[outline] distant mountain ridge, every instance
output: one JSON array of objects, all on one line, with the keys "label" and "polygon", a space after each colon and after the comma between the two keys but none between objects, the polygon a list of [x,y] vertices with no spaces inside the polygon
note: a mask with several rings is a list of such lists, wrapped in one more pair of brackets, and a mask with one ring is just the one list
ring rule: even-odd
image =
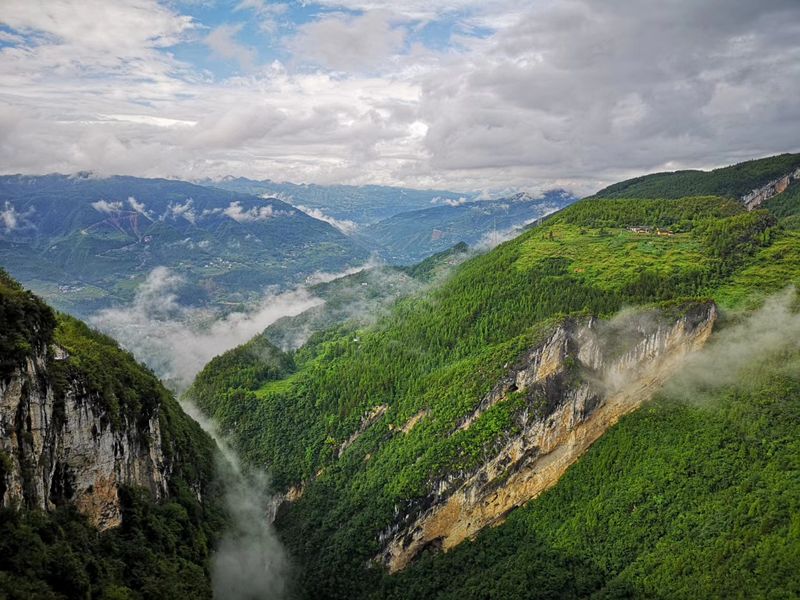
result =
[{"label": "distant mountain ridge", "polygon": [[339,271],[364,261],[369,255],[369,251],[331,226],[277,199],[268,199],[171,180],[122,177],[96,178],[89,175],[0,176],[0,261],[10,272],[60,308],[83,314],[111,302],[131,299],[135,286],[156,266],[167,266],[190,281],[193,302],[208,303],[246,302],[269,285],[287,285],[298,282],[315,271]]},{"label": "distant mountain ridge", "polygon": [[460,242],[473,246],[491,247],[521,232],[523,227],[574,202],[578,198],[564,190],[553,190],[537,196],[522,192],[509,197],[493,200],[468,201],[463,198],[457,201],[442,200],[438,205],[398,214],[363,229],[361,233],[365,238],[380,246],[386,259],[393,263],[410,264],[421,261],[431,254],[441,252]]},{"label": "distant mountain ridge", "polygon": [[198,179],[197,184],[205,185],[242,193],[273,196],[285,199],[294,205],[319,210],[336,219],[349,220],[361,225],[373,223],[402,212],[429,207],[434,200],[446,200],[457,201],[461,199],[470,200],[475,199],[475,195],[441,190],[424,190],[390,186],[368,185],[363,186],[280,183],[269,180],[256,180],[240,177],[226,177],[218,180]]}]

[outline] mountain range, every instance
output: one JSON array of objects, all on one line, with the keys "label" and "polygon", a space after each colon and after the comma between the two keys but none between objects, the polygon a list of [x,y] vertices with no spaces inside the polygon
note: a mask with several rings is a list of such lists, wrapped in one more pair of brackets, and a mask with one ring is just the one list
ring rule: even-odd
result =
[{"label": "mountain range", "polygon": [[[461,245],[408,268],[379,266],[319,284],[314,293],[326,302],[281,322],[208,363],[182,398],[240,460],[243,473],[271,472],[272,494],[232,504],[225,498],[245,495],[214,467],[214,444],[146,368],[106,337],[53,310],[5,274],[0,275],[0,498],[0,593],[12,598],[109,597],[209,597],[261,547],[278,563],[285,552],[291,568],[279,571],[281,591],[290,598],[669,598],[792,597],[800,594],[800,482],[800,303],[800,155],[780,155],[709,172],[658,174],[617,184],[551,214],[537,225],[481,254]],[[277,534],[251,546],[245,533],[262,525]],[[13,203],[18,222],[36,206]],[[249,213],[267,200],[238,205]]]}]

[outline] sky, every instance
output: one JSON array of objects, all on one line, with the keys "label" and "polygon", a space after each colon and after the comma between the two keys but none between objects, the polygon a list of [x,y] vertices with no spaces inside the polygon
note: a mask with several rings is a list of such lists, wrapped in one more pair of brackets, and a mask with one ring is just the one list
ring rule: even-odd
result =
[{"label": "sky", "polygon": [[0,0],[0,173],[90,172],[192,179],[230,175],[295,182],[398,185],[459,191],[568,189],[586,194],[614,181],[652,171],[713,167],[800,148],[800,0],[326,0],[308,1],[228,0]]}]

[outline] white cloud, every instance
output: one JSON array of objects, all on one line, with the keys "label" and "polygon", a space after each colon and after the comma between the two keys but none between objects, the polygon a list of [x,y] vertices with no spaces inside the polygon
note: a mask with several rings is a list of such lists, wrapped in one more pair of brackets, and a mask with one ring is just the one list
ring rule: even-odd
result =
[{"label": "white cloud", "polygon": [[310,216],[314,218],[328,223],[342,232],[348,235],[354,233],[358,229],[358,224],[353,221],[344,219],[337,219],[324,213],[324,212],[318,209],[304,206],[302,205],[295,205],[295,207]]},{"label": "white cloud", "polygon": [[128,198],[128,202],[132,209],[136,212],[141,214],[147,218],[153,220],[151,214],[146,208],[145,204],[136,200],[133,196]]},{"label": "white cloud", "polygon": [[138,289],[133,303],[128,306],[100,311],[90,319],[91,324],[114,336],[139,359],[143,360],[160,375],[180,389],[188,387],[194,377],[213,357],[245,342],[281,317],[294,315],[323,302],[302,288],[284,293],[267,293],[258,304],[246,311],[221,316],[203,309],[188,307],[179,302],[178,293],[184,282],[183,278],[163,266],[152,271]]},{"label": "white cloud", "polygon": [[448,198],[437,196],[431,199],[431,204],[441,204],[453,207],[460,206],[470,201],[469,199],[463,196],[462,196],[457,199]]},{"label": "white cloud", "polygon": [[299,27],[298,32],[289,42],[289,47],[296,56],[331,69],[347,71],[362,69],[380,69],[385,66],[388,59],[402,48],[406,33],[404,27],[394,21],[392,14],[387,11],[372,11],[359,16],[336,14],[323,17]]},{"label": "white cloud", "polygon": [[259,28],[266,33],[273,34],[277,31],[279,24],[279,18],[288,12],[289,6],[287,3],[279,2],[273,2],[266,0],[241,0],[234,9],[234,12],[250,11],[259,19]]},{"label": "white cloud", "polygon": [[6,233],[19,229],[27,228],[33,226],[29,219],[34,214],[35,209],[31,208],[23,213],[18,212],[13,204],[5,200],[3,209],[0,212],[0,220]]},{"label": "white cloud", "polygon": [[[587,193],[615,180],[653,170],[716,166],[772,153],[800,150],[795,132],[800,128],[800,6],[795,0],[673,0],[654,7],[630,0],[608,3],[568,0],[536,3],[463,1],[390,3],[379,0],[324,0],[330,8],[369,10],[357,17],[328,12],[287,38],[296,55],[263,67],[254,63],[246,75],[217,80],[207,72],[175,59],[165,48],[199,30],[201,24],[153,2],[138,0],[89,4],[57,0],[31,3],[8,0],[0,16],[11,34],[25,38],[0,49],[0,163],[4,172],[38,173],[89,170],[99,173],[197,178],[233,175],[316,183],[397,184],[468,192],[561,187]],[[479,38],[461,34],[437,51],[408,41],[420,19],[467,19],[455,32],[482,20],[491,26]],[[272,4],[247,0],[232,16],[256,14]]]},{"label": "white cloud", "polygon": [[116,201],[110,202],[103,199],[91,203],[91,206],[97,211],[106,214],[117,214],[122,210],[123,206],[122,202]]},{"label": "white cloud", "polygon": [[243,29],[243,24],[224,24],[215,28],[204,38],[204,42],[218,58],[237,61],[239,65],[245,69],[249,69],[253,68],[257,54],[255,50],[240,43],[236,40],[236,36]]},{"label": "white cloud", "polygon": [[197,220],[197,214],[194,205],[193,199],[189,198],[182,203],[169,203],[167,211],[161,218],[161,221],[168,216],[175,218],[182,218],[194,225]]},{"label": "white cloud", "polygon": [[245,223],[263,221],[276,217],[292,215],[292,211],[275,210],[272,205],[258,206],[254,206],[248,209],[244,209],[239,201],[232,201],[227,208],[223,210],[223,214],[240,223]]}]

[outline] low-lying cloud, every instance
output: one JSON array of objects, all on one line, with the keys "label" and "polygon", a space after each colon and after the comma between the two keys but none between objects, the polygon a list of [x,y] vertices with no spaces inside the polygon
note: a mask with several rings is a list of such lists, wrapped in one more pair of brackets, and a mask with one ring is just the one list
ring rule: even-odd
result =
[{"label": "low-lying cloud", "polygon": [[214,357],[245,342],[281,317],[295,315],[321,303],[321,299],[312,296],[305,288],[266,294],[258,304],[245,312],[235,312],[222,316],[212,310],[185,306],[179,302],[178,293],[185,280],[164,266],[152,271],[138,289],[131,305],[103,310],[90,317],[91,324],[116,338],[140,360],[145,362],[170,385],[180,391],[188,387],[197,373]]},{"label": "low-lying cloud", "polygon": [[102,199],[91,203],[91,206],[97,211],[104,214],[116,214],[120,212],[123,207],[122,202],[116,201],[109,201]]},{"label": "low-lying cloud", "polygon": [[285,596],[288,566],[288,558],[271,523],[272,499],[268,475],[262,472],[251,470],[244,471],[237,455],[220,433],[215,423],[209,419],[188,399],[184,398],[181,403],[185,412],[197,421],[204,430],[216,441],[221,453],[217,463],[217,475],[221,478],[225,496],[226,511],[230,522],[212,557],[211,566],[214,597],[227,600],[247,600],[262,599],[279,600]]},{"label": "low-lying cloud", "polygon": [[259,206],[255,206],[248,209],[243,208],[239,201],[232,201],[229,205],[223,212],[228,217],[240,223],[247,223],[267,220],[275,217],[284,216],[291,216],[292,211],[277,210],[271,205]]},{"label": "low-lying cloud", "polygon": [[665,389],[669,395],[693,401],[701,400],[704,394],[718,388],[743,383],[742,374],[762,361],[787,351],[792,352],[800,350],[800,314],[797,310],[798,297],[795,288],[791,288],[767,299],[761,307],[745,317],[741,317],[718,332],[704,348],[689,356],[679,374],[668,382]]},{"label": "low-lying cloud", "polygon": [[197,214],[194,207],[194,203],[193,199],[189,198],[182,202],[169,203],[167,211],[161,218],[162,221],[168,216],[175,218],[183,218],[191,224],[195,224],[197,220]]},{"label": "low-lying cloud", "polygon": [[358,224],[353,221],[344,219],[337,219],[326,214],[321,210],[300,205],[295,205],[297,209],[316,219],[326,222],[347,235],[354,233],[358,228]]},{"label": "low-lying cloud", "polygon": [[3,209],[0,212],[0,220],[6,233],[19,229],[31,227],[32,225],[29,219],[36,210],[32,208],[23,213],[18,212],[13,204],[5,200]]}]

